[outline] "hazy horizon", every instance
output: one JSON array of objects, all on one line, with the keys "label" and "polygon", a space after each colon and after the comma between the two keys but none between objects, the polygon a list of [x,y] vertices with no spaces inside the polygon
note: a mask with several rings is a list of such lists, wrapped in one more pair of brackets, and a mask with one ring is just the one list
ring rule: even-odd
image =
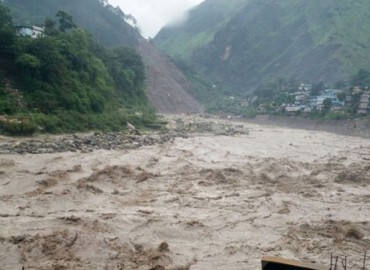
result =
[{"label": "hazy horizon", "polygon": [[124,13],[133,15],[137,19],[141,32],[144,37],[154,37],[163,26],[169,23],[177,21],[183,19],[186,15],[186,11],[192,7],[198,5],[205,0],[159,0],[155,1],[149,0],[109,0],[109,3],[114,6],[118,5]]}]

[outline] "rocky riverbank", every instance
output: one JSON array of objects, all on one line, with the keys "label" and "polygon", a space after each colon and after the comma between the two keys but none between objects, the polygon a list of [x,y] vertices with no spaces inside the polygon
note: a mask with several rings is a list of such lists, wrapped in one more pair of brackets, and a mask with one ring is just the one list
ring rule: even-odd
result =
[{"label": "rocky riverbank", "polygon": [[217,135],[232,136],[238,134],[248,134],[248,130],[243,125],[226,122],[217,122],[206,119],[191,117],[168,117],[166,124],[161,131],[147,133],[142,135],[136,130],[129,132],[108,132],[104,133],[100,132],[96,132],[91,134],[75,134],[60,136],[39,136],[28,138],[18,138],[0,137],[0,154],[11,154],[15,153],[20,154],[37,154],[70,152],[78,152],[87,153],[96,150],[112,150],[135,149],[145,146],[152,145],[160,145],[174,140],[174,138],[185,138],[191,135],[199,134],[206,135]]}]

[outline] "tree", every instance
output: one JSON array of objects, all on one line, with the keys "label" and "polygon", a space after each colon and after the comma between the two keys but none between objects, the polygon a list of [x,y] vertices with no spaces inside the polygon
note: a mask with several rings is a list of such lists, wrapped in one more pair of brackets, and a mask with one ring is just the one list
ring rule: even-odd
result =
[{"label": "tree", "polygon": [[1,4],[0,5],[0,52],[6,51],[8,47],[14,43],[15,39],[15,30],[12,23],[12,19],[10,15],[9,9]]},{"label": "tree", "polygon": [[49,36],[55,35],[58,34],[59,31],[58,30],[56,27],[57,23],[56,21],[50,18],[46,18],[44,22],[45,32],[46,35]]},{"label": "tree", "polygon": [[323,105],[323,111],[326,112],[330,111],[330,110],[332,106],[332,100],[330,98],[326,98],[325,100],[324,98]]},{"label": "tree", "polygon": [[281,77],[277,79],[276,80],[275,82],[278,92],[282,92],[287,90],[288,83],[286,79],[282,77]]},{"label": "tree", "polygon": [[1,4],[0,5],[0,29],[3,29],[8,27],[12,27],[12,19],[9,12],[9,9]]},{"label": "tree", "polygon": [[318,96],[322,90],[323,91],[325,88],[325,86],[323,82],[321,82],[313,84],[312,88],[311,89],[311,93],[310,91],[311,96]]},{"label": "tree", "polygon": [[34,71],[39,69],[41,64],[38,58],[37,57],[27,53],[25,53],[16,58],[16,64],[19,68],[24,69],[30,72]]},{"label": "tree", "polygon": [[110,72],[115,83],[116,88],[122,93],[120,94],[129,95],[132,97],[137,96],[143,97],[143,93],[145,74],[144,66],[140,56],[133,49],[124,47],[119,47],[112,50],[106,60],[106,64]]},{"label": "tree", "polygon": [[58,11],[56,15],[59,19],[59,29],[61,32],[65,32],[65,31],[76,27],[75,22],[74,24],[72,16],[65,12],[60,10],[61,11]]},{"label": "tree", "polygon": [[337,96],[340,102],[341,101],[342,102],[346,100],[346,93],[345,92],[341,92],[337,94]]},{"label": "tree", "polygon": [[353,76],[351,80],[351,84],[354,86],[365,87],[369,87],[370,85],[370,72],[366,70],[362,69],[360,69],[357,74]]}]

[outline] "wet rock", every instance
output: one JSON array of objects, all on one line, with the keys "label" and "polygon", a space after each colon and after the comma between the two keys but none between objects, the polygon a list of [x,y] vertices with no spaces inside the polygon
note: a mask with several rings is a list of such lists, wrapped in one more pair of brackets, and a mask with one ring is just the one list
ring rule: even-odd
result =
[{"label": "wet rock", "polygon": [[98,132],[88,135],[79,135],[73,134],[67,137],[61,138],[48,138],[43,140],[39,139],[33,139],[20,142],[16,140],[0,144],[0,154],[9,154],[13,153],[24,154],[28,153],[33,154],[58,153],[71,151],[74,152],[88,153],[98,149],[112,150],[135,149],[148,145],[163,144],[172,141],[176,138],[189,138],[190,134],[210,134],[228,136],[232,136],[240,134],[249,135],[249,130],[242,125],[231,122],[221,122],[196,118],[192,119],[186,119],[178,118],[168,123],[167,130],[162,130],[146,135],[140,134],[136,127],[129,123],[127,123],[129,130],[125,132],[105,132],[107,133]]},{"label": "wet rock", "polygon": [[58,153],[71,151],[72,152],[80,151],[82,153],[88,153],[98,149],[112,150],[135,149],[148,145],[162,144],[174,139],[178,135],[169,136],[166,134],[157,134],[143,135],[118,132],[116,133],[94,133],[93,135],[81,136],[71,135],[71,138],[61,138],[49,139],[44,141],[40,140],[31,140],[19,143],[6,143],[0,144],[0,154],[12,154],[10,153],[24,154],[28,153],[33,154]]},{"label": "wet rock", "polygon": [[249,130],[242,125],[238,124],[234,124],[233,122],[224,122],[210,121],[206,121],[199,119],[195,118],[190,120],[184,120],[179,118],[167,124],[167,129],[180,133],[184,134],[191,133],[207,133],[216,135],[221,136],[231,136],[239,134],[240,135],[249,135]]}]

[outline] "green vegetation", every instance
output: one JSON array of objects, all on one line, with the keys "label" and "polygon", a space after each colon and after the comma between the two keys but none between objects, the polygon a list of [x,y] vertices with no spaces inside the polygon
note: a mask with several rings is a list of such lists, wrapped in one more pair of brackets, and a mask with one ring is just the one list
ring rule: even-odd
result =
[{"label": "green vegetation", "polygon": [[240,96],[232,96],[232,93],[223,88],[221,84],[212,82],[199,72],[195,72],[194,69],[187,64],[183,61],[176,59],[175,63],[179,69],[181,69],[184,74],[187,78],[190,83],[191,83],[192,87],[188,92],[204,105],[205,105],[206,112],[214,114],[223,113],[227,113],[233,115],[240,115],[247,118],[254,118],[256,115],[256,111],[255,109],[245,105],[245,99]]},{"label": "green vegetation", "polygon": [[206,1],[191,11],[191,17],[187,22],[182,24],[170,25],[162,29],[159,34],[155,38],[155,43],[164,51],[174,58],[182,60],[188,60],[192,57],[192,53],[197,50],[206,46],[214,40],[214,34],[226,24],[230,16],[237,12],[237,9],[244,0],[214,0],[212,1]]},{"label": "green vegetation", "polygon": [[[293,81],[289,82],[283,79],[280,79],[264,84],[254,92],[255,100],[250,104],[249,108],[253,109],[257,108],[258,114],[264,114],[284,116],[298,116],[313,119],[338,120],[353,119],[361,117],[369,117],[370,109],[370,100],[367,108],[368,112],[366,114],[366,93],[368,93],[368,87],[370,80],[370,72],[366,70],[361,69],[346,82],[340,81],[332,85],[321,82],[313,84],[311,89],[304,89],[304,83],[300,86],[294,83]],[[362,113],[359,113],[360,103],[362,98]],[[319,103],[318,98],[321,100]]]},{"label": "green vegetation", "polygon": [[[370,18],[367,13],[370,8],[370,2],[365,0],[353,2],[346,0],[309,1],[303,0],[270,1],[264,0],[237,1],[221,0],[213,1],[207,0],[190,12],[189,18],[185,24],[165,27],[154,39],[155,43],[173,58],[178,58],[190,65],[214,82],[221,82],[223,88],[242,96],[246,93],[251,93],[256,89],[261,89],[264,82],[275,80],[280,77],[293,78],[297,81],[314,83],[322,81],[333,83],[341,80],[346,81],[361,68],[370,70],[370,54],[368,53],[370,41]],[[227,4],[231,6],[229,10],[223,11]]]},{"label": "green vegetation", "polygon": [[[99,44],[110,47],[119,45],[122,46],[134,47],[137,43],[139,36],[138,30],[133,28],[125,21],[131,16],[125,14],[118,8],[112,6],[103,0],[41,0],[10,0],[5,4],[10,8],[12,16],[16,24],[25,25],[42,25],[46,22],[50,23],[56,14],[61,10],[66,14],[72,16],[75,24],[83,28],[88,30]],[[68,18],[65,16],[64,20],[68,25]],[[63,14],[59,14],[59,18],[63,18]]]},{"label": "green vegetation", "polygon": [[153,122],[155,118],[153,110],[148,104],[144,89],[144,67],[140,57],[133,49],[122,47],[107,49],[97,44],[88,32],[75,26],[71,15],[61,11],[57,13],[58,23],[51,20],[46,21],[48,36],[41,38],[17,37],[7,8],[0,4],[0,98],[0,131],[12,134],[29,134],[37,131],[54,132],[71,132],[95,129],[104,130],[121,130],[128,120],[135,125],[140,126]]}]

